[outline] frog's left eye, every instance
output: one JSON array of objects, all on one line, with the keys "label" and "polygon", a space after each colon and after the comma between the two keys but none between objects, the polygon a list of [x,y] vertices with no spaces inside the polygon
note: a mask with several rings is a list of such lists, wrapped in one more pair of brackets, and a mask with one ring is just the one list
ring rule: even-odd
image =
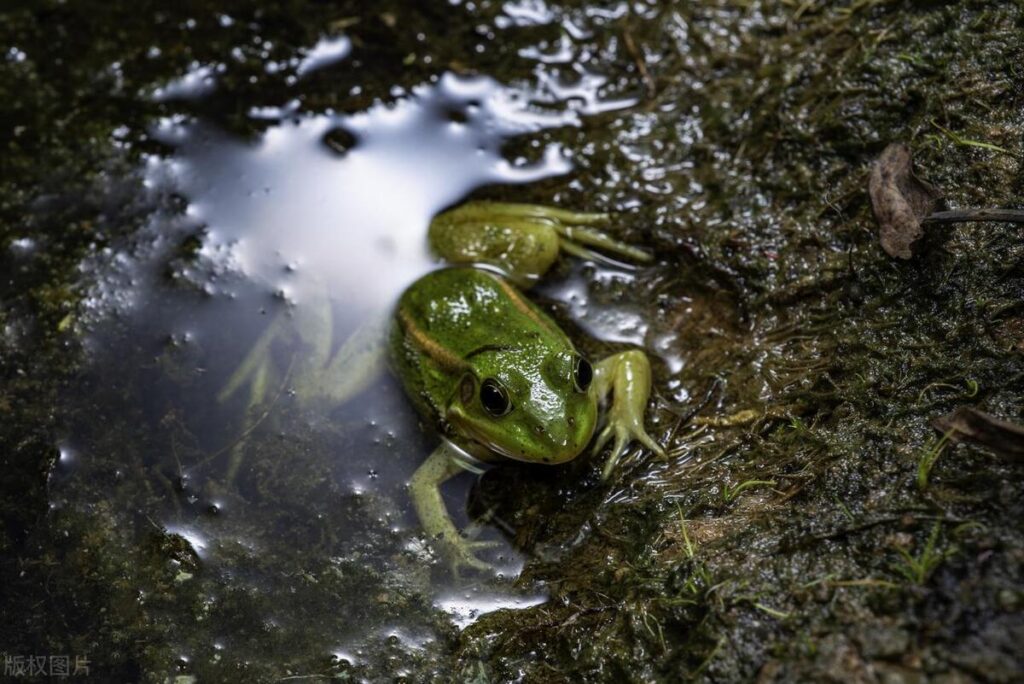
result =
[{"label": "frog's left eye", "polygon": [[488,378],[483,381],[480,390],[480,401],[486,411],[493,417],[500,417],[510,413],[512,406],[507,391],[502,384],[493,378]]},{"label": "frog's left eye", "polygon": [[574,389],[579,392],[586,392],[592,383],[593,377],[593,369],[590,363],[586,359],[581,356],[576,356],[573,366],[573,379]]}]

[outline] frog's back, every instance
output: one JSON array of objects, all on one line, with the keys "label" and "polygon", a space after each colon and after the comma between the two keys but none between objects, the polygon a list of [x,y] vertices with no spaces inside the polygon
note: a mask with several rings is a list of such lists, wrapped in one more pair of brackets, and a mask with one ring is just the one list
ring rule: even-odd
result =
[{"label": "frog's back", "polygon": [[465,360],[479,350],[510,345],[573,348],[568,338],[549,317],[512,285],[499,276],[475,268],[444,268],[423,276],[405,291],[397,304],[390,341],[391,361],[408,394],[413,397],[422,412],[436,416],[464,372]]}]

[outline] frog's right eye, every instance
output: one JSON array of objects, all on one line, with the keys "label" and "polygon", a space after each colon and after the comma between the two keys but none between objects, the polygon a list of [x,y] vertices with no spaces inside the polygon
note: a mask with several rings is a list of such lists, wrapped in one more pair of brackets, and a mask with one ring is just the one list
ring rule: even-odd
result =
[{"label": "frog's right eye", "polygon": [[480,390],[480,401],[486,411],[493,417],[500,417],[510,413],[512,406],[507,391],[495,378],[488,378],[483,381]]}]

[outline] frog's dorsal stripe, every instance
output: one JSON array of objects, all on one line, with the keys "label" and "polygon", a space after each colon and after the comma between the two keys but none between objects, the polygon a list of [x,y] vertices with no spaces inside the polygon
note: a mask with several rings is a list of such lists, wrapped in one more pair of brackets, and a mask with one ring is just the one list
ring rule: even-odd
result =
[{"label": "frog's dorsal stripe", "polygon": [[538,313],[522,296],[514,287],[501,277],[495,277],[494,279],[517,310],[529,318],[536,324],[550,332],[560,336],[564,334],[552,325],[551,322],[542,317]]},{"label": "frog's dorsal stripe", "polygon": [[470,366],[455,353],[430,337],[425,331],[418,327],[404,307],[398,307],[398,317],[404,330],[417,346],[429,357],[445,370],[451,372],[467,370]]}]

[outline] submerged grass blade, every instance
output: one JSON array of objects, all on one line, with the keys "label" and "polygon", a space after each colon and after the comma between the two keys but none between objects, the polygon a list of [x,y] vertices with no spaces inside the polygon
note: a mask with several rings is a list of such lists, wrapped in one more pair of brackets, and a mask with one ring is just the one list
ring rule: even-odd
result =
[{"label": "submerged grass blade", "polygon": [[917,488],[922,491],[927,488],[930,473],[935,463],[948,444],[953,433],[952,430],[945,433],[932,448],[925,452],[919,460],[917,472]]},{"label": "submerged grass blade", "polygon": [[955,143],[959,145],[976,147],[990,150],[1006,154],[1013,156],[1013,153],[1007,149],[991,143],[966,138],[940,125],[933,119],[930,123]]}]

